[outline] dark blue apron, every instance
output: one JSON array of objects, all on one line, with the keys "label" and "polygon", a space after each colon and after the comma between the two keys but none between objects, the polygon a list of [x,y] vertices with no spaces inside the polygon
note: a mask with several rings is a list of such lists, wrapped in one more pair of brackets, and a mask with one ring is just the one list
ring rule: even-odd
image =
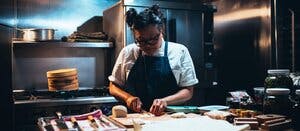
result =
[{"label": "dark blue apron", "polygon": [[125,86],[125,91],[126,91],[135,96],[139,97],[142,103],[143,103],[142,108],[146,110],[149,110],[152,104],[154,99],[161,98],[171,95],[179,91],[180,89],[177,84],[177,83],[170,66],[167,54],[168,48],[168,43],[166,40],[165,45],[164,52],[164,56],[160,57],[156,56],[144,56],[142,55],[142,51],[139,52],[139,57],[138,57],[129,74]]}]

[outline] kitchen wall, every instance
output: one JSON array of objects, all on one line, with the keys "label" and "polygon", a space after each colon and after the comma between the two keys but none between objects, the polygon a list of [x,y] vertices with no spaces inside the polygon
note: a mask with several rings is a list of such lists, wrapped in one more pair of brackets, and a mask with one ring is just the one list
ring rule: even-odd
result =
[{"label": "kitchen wall", "polygon": [[[115,4],[118,0],[12,0],[4,0],[0,2],[0,23],[11,26],[15,28],[52,28],[56,29],[54,37],[55,40],[59,40],[64,36],[69,36],[75,31],[95,32],[102,31],[102,15],[103,10]],[[104,86],[108,71],[105,69],[111,69],[106,65],[107,55],[109,54],[108,50],[92,48],[35,48],[23,46],[19,48],[13,48],[12,52],[13,84],[13,89],[47,89],[47,84],[46,71],[62,68],[77,68],[79,71],[80,86],[89,87]],[[20,37],[20,32],[16,30],[13,30],[13,37]],[[10,27],[2,27],[8,29]]]},{"label": "kitchen wall", "polygon": [[[20,28],[52,28],[57,29],[55,36],[56,39],[60,39],[63,36],[67,36],[78,29],[81,25],[94,19],[100,19],[99,17],[103,15],[102,13],[104,9],[105,9],[116,3],[119,0],[13,0],[13,4],[9,5],[7,1],[12,1],[10,0],[4,0],[0,2],[1,6],[0,8],[1,14],[4,17],[0,19],[0,23],[6,24]],[[100,25],[92,25],[96,28],[100,30],[102,27],[101,23],[97,23]],[[7,9],[13,9],[13,14],[7,14]]]}]

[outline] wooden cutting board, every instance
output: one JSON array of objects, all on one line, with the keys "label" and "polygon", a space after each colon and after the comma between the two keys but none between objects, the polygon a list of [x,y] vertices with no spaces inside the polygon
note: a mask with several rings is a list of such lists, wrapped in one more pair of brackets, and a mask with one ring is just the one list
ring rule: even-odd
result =
[{"label": "wooden cutting board", "polygon": [[264,123],[265,121],[277,119],[281,118],[285,118],[287,117],[283,115],[273,114],[263,114],[265,115],[260,115],[254,116],[258,119],[259,123]]},{"label": "wooden cutting board", "polygon": [[[167,114],[160,116],[155,116],[149,113],[134,113],[130,114],[127,114],[127,117],[125,118],[114,118],[111,116],[109,116],[110,119],[128,128],[133,128],[133,121],[141,125],[145,124],[147,122],[164,121],[175,119],[179,119],[177,118],[173,118],[168,114]],[[188,118],[199,117],[200,115],[195,114],[191,113],[190,114],[186,114],[186,115]]]}]

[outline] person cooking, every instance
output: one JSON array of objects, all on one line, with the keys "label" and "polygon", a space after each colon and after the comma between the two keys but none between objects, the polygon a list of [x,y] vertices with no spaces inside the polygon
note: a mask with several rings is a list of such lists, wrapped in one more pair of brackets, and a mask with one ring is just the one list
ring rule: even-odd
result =
[{"label": "person cooking", "polygon": [[121,50],[113,69],[112,73],[109,77],[110,82],[109,89],[110,94],[117,99],[122,101],[126,104],[128,108],[135,112],[140,112],[143,110],[147,110],[156,115],[162,115],[167,105],[175,105],[182,104],[192,98],[194,85],[198,83],[198,80],[195,73],[194,65],[188,50],[184,45],[163,40],[163,27],[164,29],[163,15],[160,11],[158,4],[151,7],[146,9],[139,13],[134,8],[130,8],[126,13],[126,22],[131,29],[136,43],[128,45]]}]

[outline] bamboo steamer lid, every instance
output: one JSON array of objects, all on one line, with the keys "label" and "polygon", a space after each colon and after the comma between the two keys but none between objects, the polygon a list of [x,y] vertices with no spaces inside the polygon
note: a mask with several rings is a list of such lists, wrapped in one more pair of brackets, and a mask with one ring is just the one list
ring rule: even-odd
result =
[{"label": "bamboo steamer lid", "polygon": [[70,76],[77,75],[77,69],[75,68],[68,68],[64,69],[52,70],[47,72],[47,76],[48,78],[55,77],[61,77]]}]

